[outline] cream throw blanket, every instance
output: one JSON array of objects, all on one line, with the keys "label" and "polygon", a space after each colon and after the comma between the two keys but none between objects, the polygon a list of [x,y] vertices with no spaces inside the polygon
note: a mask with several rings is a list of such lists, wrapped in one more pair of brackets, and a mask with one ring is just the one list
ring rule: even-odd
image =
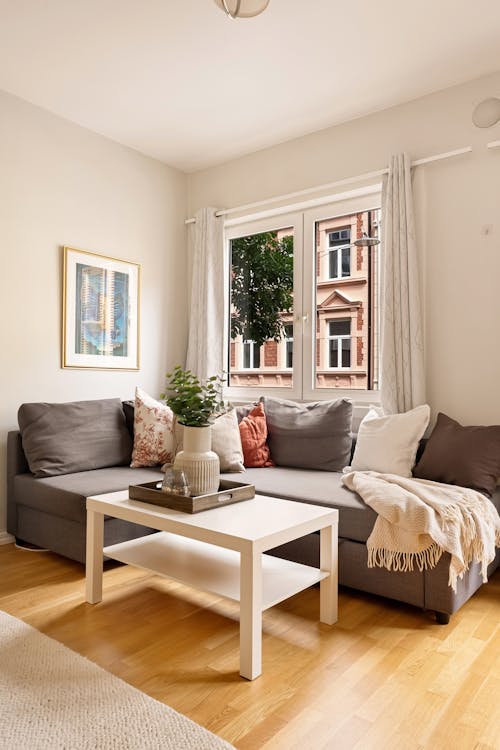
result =
[{"label": "cream throw blanket", "polygon": [[407,478],[391,474],[355,471],[344,475],[343,482],[349,489],[356,491],[378,516],[371,534],[367,542],[369,567],[382,567],[397,571],[412,571],[416,563],[420,571],[435,567],[444,551],[450,554],[449,584],[456,593],[457,578],[462,578],[472,561],[480,563],[483,582],[487,582],[487,567],[495,557],[495,547],[500,545],[500,517],[493,503],[481,493],[471,489],[426,480]]}]

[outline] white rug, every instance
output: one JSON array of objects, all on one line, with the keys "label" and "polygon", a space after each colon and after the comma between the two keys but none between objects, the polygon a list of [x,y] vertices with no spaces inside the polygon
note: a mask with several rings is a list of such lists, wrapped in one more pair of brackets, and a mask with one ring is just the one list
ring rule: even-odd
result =
[{"label": "white rug", "polygon": [[179,713],[143,693],[30,626],[4,612],[0,612],[0,749],[5,750],[180,750],[229,750],[232,746]]}]

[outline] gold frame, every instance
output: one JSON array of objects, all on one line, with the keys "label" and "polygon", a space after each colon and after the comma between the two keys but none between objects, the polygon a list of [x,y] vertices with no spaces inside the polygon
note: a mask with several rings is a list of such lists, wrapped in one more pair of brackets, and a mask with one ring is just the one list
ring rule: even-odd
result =
[{"label": "gold frame", "polygon": [[[65,369],[83,369],[117,371],[135,371],[140,369],[140,318],[141,296],[141,265],[138,263],[69,246],[63,246],[62,281],[62,325],[61,348],[61,367]],[[68,326],[74,326],[75,318],[67,308],[73,309],[74,305],[68,286],[70,272],[71,260],[76,261],[76,256],[83,256],[94,259],[97,267],[106,267],[110,264],[121,265],[120,271],[125,272],[133,279],[135,274],[135,310],[132,316],[134,323],[129,339],[135,344],[135,350],[132,359],[136,362],[131,366],[122,366],[117,362],[116,366],[110,363],[111,356],[101,355],[84,355],[85,358],[100,357],[106,358],[105,363],[99,365],[98,361],[90,363],[74,360],[80,355],[73,351],[69,351],[69,341],[71,337],[71,331]]]}]

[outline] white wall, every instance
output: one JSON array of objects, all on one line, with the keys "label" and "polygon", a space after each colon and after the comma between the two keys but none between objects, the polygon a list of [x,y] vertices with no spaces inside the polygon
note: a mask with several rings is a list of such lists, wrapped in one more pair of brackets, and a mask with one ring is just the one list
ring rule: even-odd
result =
[{"label": "white wall", "polygon": [[[479,101],[490,96],[500,96],[500,72],[339,126],[312,134],[189,176],[189,200],[190,214],[200,207],[209,205],[226,208],[352,176],[386,166],[391,154],[405,149],[413,159],[472,145],[473,154],[416,169],[414,180],[426,329],[427,396],[434,412],[441,410],[466,424],[500,423],[500,149],[488,152],[484,144],[500,138],[500,125],[484,130],[476,129],[471,122],[471,111]],[[480,229],[491,224],[491,233],[483,237]]]},{"label": "white wall", "polygon": [[[186,284],[185,247],[186,178],[182,173],[6,94],[0,92],[0,352],[0,539],[5,526],[5,454],[6,432],[17,427],[17,409],[23,401],[61,401],[112,397],[131,398],[137,383],[153,395],[159,395],[167,369],[185,360],[186,312],[184,289]],[[132,372],[67,370],[60,367],[62,258],[63,244],[142,263],[141,370]]]}]

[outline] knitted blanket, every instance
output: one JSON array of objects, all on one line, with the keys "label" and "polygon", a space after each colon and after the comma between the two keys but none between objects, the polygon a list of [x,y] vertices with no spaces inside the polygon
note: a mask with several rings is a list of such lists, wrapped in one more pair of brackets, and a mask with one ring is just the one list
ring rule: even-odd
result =
[{"label": "knitted blanket", "polygon": [[435,567],[444,552],[448,552],[451,557],[448,583],[456,593],[457,578],[462,578],[472,561],[480,563],[483,582],[487,582],[487,567],[495,558],[495,547],[500,545],[500,517],[493,503],[481,493],[471,489],[425,480],[409,478],[388,474],[355,471],[344,475],[343,482],[348,488],[357,492],[367,504],[379,514],[367,543],[369,567],[382,567],[396,571],[412,571],[415,564],[420,571]]}]

